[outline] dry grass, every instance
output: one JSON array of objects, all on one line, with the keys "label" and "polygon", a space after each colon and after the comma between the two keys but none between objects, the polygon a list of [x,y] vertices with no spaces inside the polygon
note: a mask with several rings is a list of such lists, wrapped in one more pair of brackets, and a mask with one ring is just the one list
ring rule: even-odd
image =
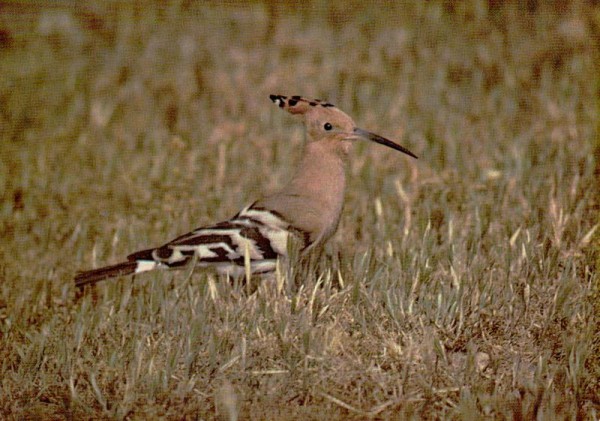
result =
[{"label": "dry grass", "polygon": [[[30,3],[0,5],[0,231],[0,417],[11,419],[366,419],[597,419],[600,415],[598,302],[600,137],[597,123],[600,105],[598,59],[600,9],[583,1],[519,4],[474,0],[458,3],[437,1],[366,6],[359,2],[312,2],[303,8],[255,2],[234,6],[188,2],[148,3],[113,1],[99,5],[62,2],[60,8],[42,8]],[[71,279],[76,270],[111,263],[141,247],[156,245],[193,227],[228,217],[249,201],[284,184],[300,152],[303,136],[298,123],[269,104],[269,93],[300,94],[328,99],[353,115],[361,126],[402,142],[422,157],[414,162],[383,148],[361,146],[355,151],[342,226],[324,259],[295,290],[284,273],[252,294],[209,273],[162,273],[108,282],[78,297]]]}]

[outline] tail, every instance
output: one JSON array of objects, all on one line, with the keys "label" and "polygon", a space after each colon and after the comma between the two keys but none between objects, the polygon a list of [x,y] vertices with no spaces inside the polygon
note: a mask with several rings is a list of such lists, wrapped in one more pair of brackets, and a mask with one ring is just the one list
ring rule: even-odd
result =
[{"label": "tail", "polygon": [[126,276],[131,274],[149,270],[153,270],[149,266],[148,262],[129,261],[113,265],[78,273],[74,278],[76,287],[81,288],[87,285],[96,283],[105,279],[120,276]]}]

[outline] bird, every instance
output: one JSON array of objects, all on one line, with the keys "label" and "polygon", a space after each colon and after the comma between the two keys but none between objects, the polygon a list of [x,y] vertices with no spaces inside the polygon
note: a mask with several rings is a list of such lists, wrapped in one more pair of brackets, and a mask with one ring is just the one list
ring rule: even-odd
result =
[{"label": "bird", "polygon": [[336,232],[342,211],[346,186],[346,171],[352,146],[357,141],[364,140],[380,144],[418,159],[416,155],[406,148],[384,137],[357,127],[351,117],[329,102],[295,95],[289,96],[272,94],[269,99],[280,108],[303,119],[306,135],[303,154],[291,179],[280,191],[260,198],[229,219],[210,226],[199,227],[160,246],[135,252],[128,256],[126,261],[117,264],[79,272],[74,278],[76,287],[82,288],[106,279],[164,269],[182,269],[193,262],[197,267],[214,268],[219,273],[233,277],[246,275],[249,268],[251,274],[264,275],[275,271],[278,259],[288,258],[288,242],[292,239],[298,244],[300,255],[305,255],[326,242]]}]

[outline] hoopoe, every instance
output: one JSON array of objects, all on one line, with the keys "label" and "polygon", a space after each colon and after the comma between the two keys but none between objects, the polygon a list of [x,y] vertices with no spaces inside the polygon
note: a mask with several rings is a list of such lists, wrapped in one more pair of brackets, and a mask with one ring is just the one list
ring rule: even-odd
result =
[{"label": "hoopoe", "polygon": [[281,108],[289,112],[303,117],[307,135],[304,154],[290,182],[279,192],[260,199],[243,209],[231,219],[212,226],[198,228],[159,247],[136,252],[128,256],[126,262],[81,272],[75,278],[76,286],[81,287],[109,278],[134,274],[160,269],[172,269],[181,268],[192,262],[201,267],[213,267],[220,273],[232,276],[242,276],[246,271],[246,261],[249,256],[251,274],[263,274],[275,271],[277,259],[287,257],[289,237],[297,238],[301,254],[325,243],[336,231],[342,210],[345,191],[348,156],[353,142],[363,139],[378,143],[417,158],[412,152],[390,140],[357,127],[349,116],[328,102],[296,96],[270,95],[270,99]]}]

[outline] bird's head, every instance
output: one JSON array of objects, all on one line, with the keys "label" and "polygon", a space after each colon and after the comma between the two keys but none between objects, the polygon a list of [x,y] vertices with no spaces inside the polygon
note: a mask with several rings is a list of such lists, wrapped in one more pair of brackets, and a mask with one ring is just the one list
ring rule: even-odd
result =
[{"label": "bird's head", "polygon": [[343,143],[354,141],[360,139],[367,140],[378,143],[417,158],[417,156],[404,147],[390,140],[370,132],[357,127],[352,118],[329,102],[316,99],[310,99],[298,96],[270,95],[270,99],[281,108],[286,110],[292,114],[302,115],[304,119],[308,135],[309,141],[336,140]]}]

